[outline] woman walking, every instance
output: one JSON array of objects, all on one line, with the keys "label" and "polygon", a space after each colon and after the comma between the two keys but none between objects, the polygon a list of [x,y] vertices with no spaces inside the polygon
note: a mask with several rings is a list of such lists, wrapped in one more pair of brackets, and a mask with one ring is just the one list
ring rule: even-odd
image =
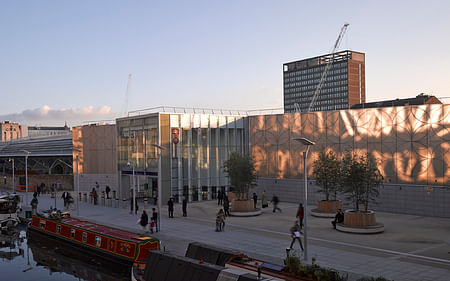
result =
[{"label": "woman walking", "polygon": [[146,227],[147,229],[148,221],[148,216],[145,210],[143,210],[141,217],[139,222],[142,227],[142,230],[144,234],[147,232]]}]

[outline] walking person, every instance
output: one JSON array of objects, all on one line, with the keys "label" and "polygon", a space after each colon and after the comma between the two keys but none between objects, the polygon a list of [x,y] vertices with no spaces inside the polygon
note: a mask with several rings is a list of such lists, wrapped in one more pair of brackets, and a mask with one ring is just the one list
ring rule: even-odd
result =
[{"label": "walking person", "polygon": [[220,231],[224,230],[225,222],[225,218],[224,214],[223,209],[220,209],[218,213],[216,215],[216,232],[220,232]]},{"label": "walking person", "polygon": [[108,198],[109,200],[109,195],[110,191],[111,191],[109,186],[107,185],[105,189],[106,193],[107,200]]},{"label": "walking person", "polygon": [[222,205],[223,203],[223,194],[221,190],[219,189],[217,193],[218,205]]},{"label": "walking person", "polygon": [[152,220],[154,221],[155,225],[155,230],[157,233],[159,229],[158,214],[158,213],[155,208],[152,208]]},{"label": "walking person", "polygon": [[301,250],[303,251],[304,250],[301,239],[300,238],[300,233],[301,229],[298,221],[296,221],[294,225],[291,227],[290,231],[292,239],[290,246],[290,248],[291,250],[293,246],[295,241],[297,240],[299,242]]},{"label": "walking person", "polygon": [[38,214],[37,213],[38,200],[36,196],[33,196],[33,198],[30,203],[30,204],[32,207],[32,214],[34,215]]},{"label": "walking person", "polygon": [[300,225],[301,230],[303,227],[304,212],[304,208],[302,203],[300,203],[298,208],[296,218],[298,218]]},{"label": "walking person", "polygon": [[229,200],[227,196],[224,197],[223,206],[225,218],[227,216],[230,216],[229,208],[230,206]]},{"label": "walking person", "polygon": [[[135,208],[135,214],[137,214],[138,208],[139,208],[136,196],[134,199],[134,202],[134,203],[136,207]],[[130,205],[130,212],[133,213],[133,201],[131,198],[130,200],[131,204]]]},{"label": "walking person", "polygon": [[264,208],[268,207],[268,204],[267,199],[265,193],[265,189],[262,193],[261,200],[262,208]]},{"label": "walking person", "polygon": [[172,198],[170,198],[167,204],[168,204],[168,212],[169,218],[173,218],[174,204]]},{"label": "walking person", "polygon": [[182,199],[182,207],[183,217],[187,217],[187,200],[185,196],[183,196]]},{"label": "walking person", "polygon": [[69,193],[66,191],[64,192],[63,193],[61,197],[63,199],[64,203],[64,207],[67,208],[68,206]]},{"label": "walking person", "polygon": [[97,205],[97,202],[98,198],[97,193],[94,187],[93,189],[92,187],[91,196],[93,200],[94,205]]},{"label": "walking person", "polygon": [[257,201],[258,197],[256,193],[253,193],[254,208],[255,210],[257,206]]},{"label": "walking person", "polygon": [[273,204],[273,211],[275,214],[276,210],[280,210],[278,211],[282,212],[280,208],[278,206],[279,202],[279,198],[275,195],[274,194],[271,201]]},{"label": "walking person", "polygon": [[139,221],[139,223],[142,227],[143,235],[146,231],[146,230],[148,223],[148,216],[145,210],[143,210],[142,213],[141,217]]}]

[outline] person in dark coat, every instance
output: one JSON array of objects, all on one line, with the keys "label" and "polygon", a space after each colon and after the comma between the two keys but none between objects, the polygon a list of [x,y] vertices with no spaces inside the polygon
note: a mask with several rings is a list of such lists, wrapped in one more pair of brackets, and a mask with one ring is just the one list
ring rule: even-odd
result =
[{"label": "person in dark coat", "polygon": [[170,198],[167,204],[168,204],[168,210],[169,218],[173,218],[174,204],[172,198]]},{"label": "person in dark coat", "polygon": [[183,196],[182,199],[182,208],[183,216],[186,217],[187,217],[187,200],[185,196]]},{"label": "person in dark coat", "polygon": [[220,189],[217,193],[218,205],[222,205],[223,203],[223,194],[221,190]]},{"label": "person in dark coat", "polygon": [[275,214],[276,210],[279,210],[281,213],[281,209],[278,206],[279,202],[279,198],[275,195],[273,195],[272,199],[273,207],[273,211]]},{"label": "person in dark coat", "polygon": [[146,228],[148,224],[148,216],[145,210],[143,210],[141,217],[139,222],[142,227],[143,233],[147,232],[146,231]]},{"label": "person in dark coat", "polygon": [[61,197],[63,199],[64,203],[64,207],[66,208],[68,207],[69,197],[70,196],[68,192],[66,191],[64,192],[63,193]]},{"label": "person in dark coat", "polygon": [[108,200],[109,198],[109,192],[111,191],[109,186],[107,185],[105,189],[106,193],[106,196]]},{"label": "person in dark coat", "polygon": [[224,213],[225,217],[228,216],[230,216],[229,209],[230,206],[228,197],[226,195],[224,198],[223,205]]},{"label": "person in dark coat", "polygon": [[37,213],[38,200],[36,196],[33,196],[33,198],[30,203],[30,204],[32,207],[32,214],[34,215],[38,214]]},{"label": "person in dark coat", "polygon": [[254,208],[255,210],[257,206],[257,201],[258,197],[256,193],[253,193]]},{"label": "person in dark coat", "polygon": [[335,216],[335,219],[331,222],[333,226],[334,229],[336,229],[336,225],[337,223],[341,223],[344,222],[344,214],[342,210],[340,208]]},{"label": "person in dark coat", "polygon": [[158,232],[159,228],[158,213],[155,208],[152,208],[152,219],[155,223],[155,231]]},{"label": "person in dark coat", "polygon": [[304,208],[302,203],[300,203],[299,206],[297,213],[296,218],[298,218],[300,223],[300,228],[303,228],[304,211]]}]

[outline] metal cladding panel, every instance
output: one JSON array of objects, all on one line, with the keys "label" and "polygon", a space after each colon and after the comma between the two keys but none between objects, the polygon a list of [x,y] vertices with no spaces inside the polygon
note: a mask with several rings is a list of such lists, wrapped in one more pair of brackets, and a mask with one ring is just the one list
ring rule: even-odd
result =
[{"label": "metal cladding panel", "polygon": [[340,141],[340,131],[339,112],[337,111],[330,111],[332,112],[327,112],[326,117],[326,143],[329,145],[334,144],[338,144]]},{"label": "metal cladding panel", "polygon": [[314,141],[317,143],[321,143],[326,144],[327,140],[327,112],[318,112],[314,115],[316,116],[315,120],[314,129],[315,134],[314,135]]},{"label": "metal cladding panel", "polygon": [[446,108],[438,105],[429,105],[429,118],[430,116],[429,125],[429,141],[432,142],[450,141],[450,107],[447,111]]},{"label": "metal cladding panel", "polygon": [[444,150],[442,146],[441,147],[441,142],[429,142],[429,153],[430,153],[428,161],[424,164],[427,171],[427,182],[430,184],[443,184],[445,171],[444,168]]}]

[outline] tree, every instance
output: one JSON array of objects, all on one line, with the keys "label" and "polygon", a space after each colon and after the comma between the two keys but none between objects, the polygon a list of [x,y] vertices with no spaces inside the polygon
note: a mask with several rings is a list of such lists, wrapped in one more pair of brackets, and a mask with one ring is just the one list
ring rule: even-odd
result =
[{"label": "tree", "polygon": [[228,174],[230,179],[230,183],[234,190],[238,194],[241,199],[244,194],[248,194],[249,187],[256,185],[256,179],[257,179],[255,166],[255,162],[253,158],[247,155],[241,155],[240,153],[232,152],[228,160],[224,162],[224,171]]},{"label": "tree", "polygon": [[314,169],[313,174],[317,185],[322,188],[317,191],[325,193],[325,200],[329,201],[330,194],[334,194],[334,200],[336,200],[337,191],[339,190],[340,163],[337,156],[334,152],[330,150],[326,153],[323,149],[319,154],[317,159],[314,161],[313,165]]},{"label": "tree", "polygon": [[364,208],[367,212],[369,202],[374,202],[379,193],[378,188],[382,183],[383,178],[377,166],[377,162],[371,155],[367,154],[359,156],[355,153],[347,151],[342,160],[342,165],[341,184],[343,188],[343,192],[347,194],[347,199],[351,200],[353,203],[355,211],[359,211],[359,206],[362,204]]}]

